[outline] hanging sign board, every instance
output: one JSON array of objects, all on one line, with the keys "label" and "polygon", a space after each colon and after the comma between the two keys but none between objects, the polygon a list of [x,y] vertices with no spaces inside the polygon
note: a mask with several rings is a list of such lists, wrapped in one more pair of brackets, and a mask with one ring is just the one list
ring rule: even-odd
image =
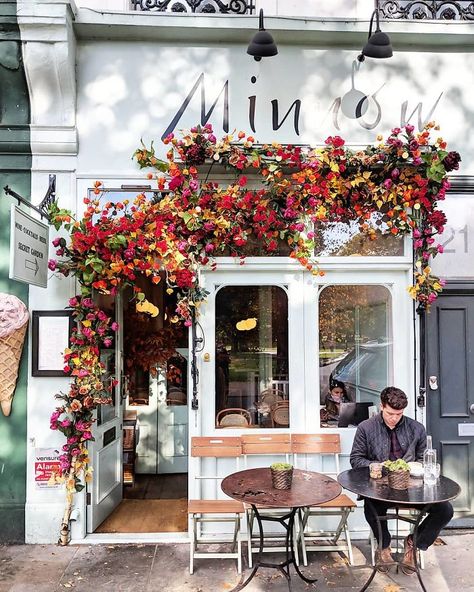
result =
[{"label": "hanging sign board", "polygon": [[49,448],[35,448],[34,471],[34,480],[37,489],[52,488],[58,488],[62,485],[59,483],[50,484],[49,480],[55,473],[59,475],[61,472],[60,453],[57,449]]},{"label": "hanging sign board", "polygon": [[10,255],[10,265],[9,278],[15,280],[45,288],[47,288],[49,237],[49,226],[35,219],[16,206],[12,204],[11,212]]}]

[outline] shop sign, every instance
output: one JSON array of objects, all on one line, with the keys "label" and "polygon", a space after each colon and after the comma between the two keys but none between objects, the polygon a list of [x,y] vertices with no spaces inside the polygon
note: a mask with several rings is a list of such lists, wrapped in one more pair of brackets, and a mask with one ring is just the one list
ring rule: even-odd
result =
[{"label": "shop sign", "polygon": [[15,280],[45,288],[47,288],[49,235],[49,227],[26,213],[17,206],[11,205],[11,214],[10,253],[10,267],[9,278]]},{"label": "shop sign", "polygon": [[60,474],[61,470],[60,462],[59,458],[60,454],[59,450],[51,448],[35,448],[34,471],[34,480],[37,489],[52,488],[59,488],[62,484],[49,484],[49,481],[53,474]]}]

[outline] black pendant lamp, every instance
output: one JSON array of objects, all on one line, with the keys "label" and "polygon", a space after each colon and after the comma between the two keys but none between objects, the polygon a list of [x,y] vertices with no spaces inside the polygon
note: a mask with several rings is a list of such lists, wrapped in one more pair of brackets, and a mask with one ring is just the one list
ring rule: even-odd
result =
[{"label": "black pendant lamp", "polygon": [[252,56],[253,56],[256,61],[260,61],[264,57],[270,57],[278,54],[278,49],[271,34],[264,29],[264,20],[263,9],[260,9],[259,16],[259,30],[252,39],[247,49],[247,53]]},{"label": "black pendant lamp", "polygon": [[[366,57],[377,58],[379,59],[392,57],[393,52],[389,36],[380,30],[378,0],[377,0],[376,7],[371,16],[367,43],[364,46],[361,53],[358,57],[358,61],[362,62]],[[372,31],[374,16],[376,20],[376,30],[372,35]]]}]

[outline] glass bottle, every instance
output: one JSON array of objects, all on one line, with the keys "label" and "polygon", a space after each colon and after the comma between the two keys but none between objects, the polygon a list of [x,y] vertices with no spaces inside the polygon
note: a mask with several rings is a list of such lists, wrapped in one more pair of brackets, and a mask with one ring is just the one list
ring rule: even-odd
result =
[{"label": "glass bottle", "polygon": [[427,445],[423,455],[423,466],[432,466],[436,464],[437,460],[437,454],[435,450],[432,445],[432,436],[428,435],[427,438]]}]

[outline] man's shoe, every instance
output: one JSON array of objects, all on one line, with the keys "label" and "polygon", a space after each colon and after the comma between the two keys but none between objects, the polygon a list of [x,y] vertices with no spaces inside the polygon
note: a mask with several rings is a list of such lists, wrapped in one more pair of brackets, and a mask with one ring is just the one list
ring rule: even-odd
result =
[{"label": "man's shoe", "polygon": [[377,570],[382,573],[387,573],[393,563],[393,558],[391,554],[391,549],[389,547],[376,551],[376,560]]},{"label": "man's shoe", "polygon": [[413,545],[413,540],[410,535],[406,537],[404,545],[404,555],[402,564],[400,567],[402,572],[406,575],[411,575],[416,572],[415,558],[415,554],[416,550]]}]

